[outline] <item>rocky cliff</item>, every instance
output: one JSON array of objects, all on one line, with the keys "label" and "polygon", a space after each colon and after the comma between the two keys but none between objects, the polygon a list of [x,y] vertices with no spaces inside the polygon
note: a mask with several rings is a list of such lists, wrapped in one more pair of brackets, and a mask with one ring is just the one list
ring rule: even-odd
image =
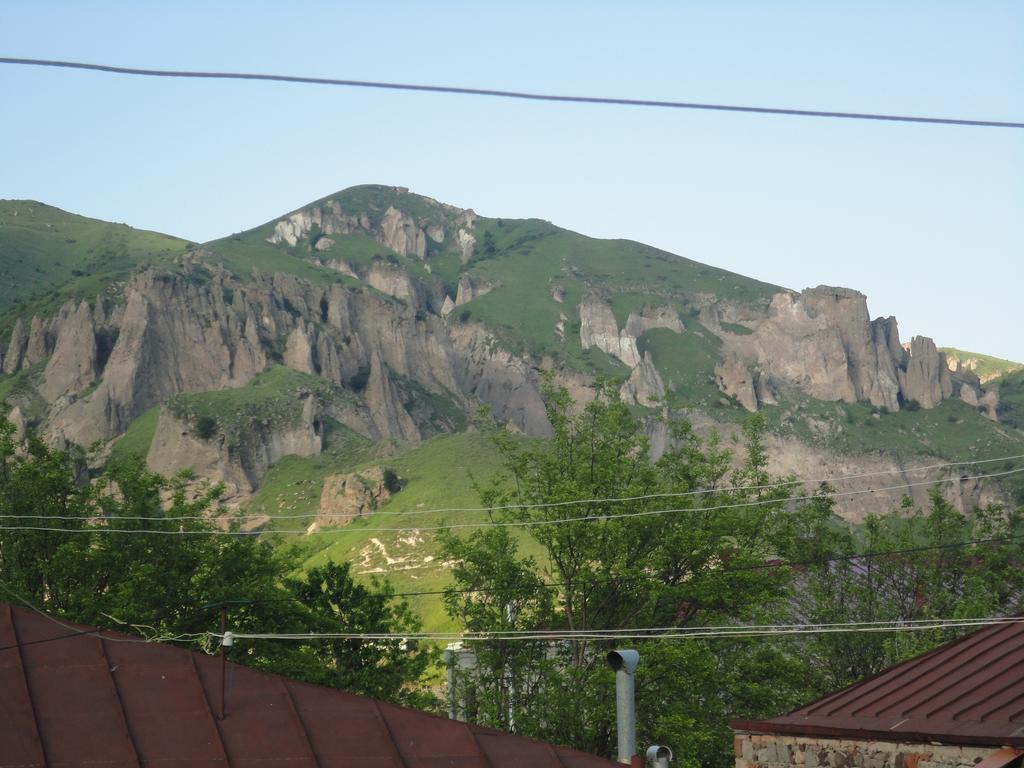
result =
[{"label": "rocky cliff", "polygon": [[[529,435],[550,435],[538,380],[546,368],[584,401],[596,370],[620,375],[620,396],[635,408],[758,408],[800,399],[871,403],[881,412],[932,408],[955,397],[996,420],[999,403],[997,384],[985,386],[969,368],[951,365],[930,339],[917,337],[903,344],[895,318],[870,318],[865,296],[853,290],[820,286],[796,294],[630,243],[613,259],[602,244],[537,221],[505,223],[390,187],[352,189],[302,208],[255,230],[190,250],[110,284],[94,299],[71,301],[13,322],[0,364],[3,375],[18,383],[17,396],[6,397],[18,430],[36,428],[53,443],[86,445],[116,439],[143,413],[162,406],[148,460],[160,472],[189,469],[248,494],[280,455],[319,453],[323,419],[333,419],[373,440],[414,441],[464,427],[466,416],[485,403],[496,418]],[[295,395],[312,409],[301,427],[244,415],[245,430],[201,434],[189,413],[169,407],[179,397],[198,393],[238,392],[244,402],[264,374],[281,366],[321,383]],[[582,353],[595,348],[615,359],[599,359]]]},{"label": "rocky cliff", "polygon": [[930,409],[966,387],[965,398],[982,396],[977,378],[952,373],[945,357],[927,337],[916,337],[905,347],[900,341],[897,323],[893,317],[870,320],[865,295],[850,289],[821,286],[798,293],[782,292],[775,295],[765,316],[745,323],[750,333],[738,334],[717,327],[727,354],[718,374],[720,388],[737,398],[751,411],[778,389],[794,389],[821,400],[852,402],[864,400],[894,412],[912,403]]}]

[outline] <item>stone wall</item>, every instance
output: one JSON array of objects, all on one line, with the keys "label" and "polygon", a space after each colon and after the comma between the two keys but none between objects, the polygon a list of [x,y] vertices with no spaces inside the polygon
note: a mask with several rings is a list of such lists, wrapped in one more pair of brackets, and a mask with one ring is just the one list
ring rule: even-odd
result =
[{"label": "stone wall", "polygon": [[836,739],[802,736],[789,736],[738,732],[734,738],[735,768],[971,768],[999,747],[954,746],[925,743],[913,743]]}]

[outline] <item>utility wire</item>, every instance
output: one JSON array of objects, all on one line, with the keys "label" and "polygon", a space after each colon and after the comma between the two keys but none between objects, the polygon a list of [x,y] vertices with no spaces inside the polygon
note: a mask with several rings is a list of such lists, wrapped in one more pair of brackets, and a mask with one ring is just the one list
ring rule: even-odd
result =
[{"label": "utility wire", "polygon": [[[1024,534],[973,539],[937,545],[925,545],[892,550],[874,550],[856,554],[834,555],[827,557],[799,561],[776,559],[767,562],[721,568],[717,570],[698,573],[682,584],[690,585],[696,580],[735,573],[786,568],[799,568],[843,562],[877,559],[902,555],[962,548],[975,545],[1016,541],[1024,539]],[[650,573],[641,575],[610,577],[602,579],[582,579],[571,582],[542,582],[523,587],[474,587],[398,592],[390,594],[390,598],[433,596],[449,594],[471,594],[497,592],[510,594],[531,593],[544,588],[563,588],[574,585],[580,587],[652,580]],[[283,602],[303,602],[301,598],[294,596],[225,600],[201,606],[201,610],[229,606],[247,606]]]},{"label": "utility wire", "polygon": [[263,81],[463,95],[493,97],[536,101],[663,108],[759,114],[897,122],[977,127],[1024,128],[1023,122],[947,118],[871,113],[848,112],[717,104],[644,99],[565,95],[454,86],[416,84],[285,75],[279,74],[149,69],[70,61],[0,57],[0,64],[83,70],[149,77]]},{"label": "utility wire", "polygon": [[[936,629],[980,627],[1024,623],[1024,616],[969,619],[934,619],[833,623],[757,625],[736,625],[687,629],[676,627],[650,627],[614,630],[523,630],[472,632],[373,633],[232,633],[235,639],[294,641],[343,640],[374,641],[437,641],[441,642],[492,641],[622,640],[629,639],[694,639],[728,637],[756,637],[798,634],[812,634],[922,631]],[[220,634],[210,632],[210,637],[221,638]]]},{"label": "utility wire", "polygon": [[[932,470],[971,466],[1024,459],[1024,453],[988,459],[950,462],[900,469],[901,468],[814,479],[797,479],[757,485],[736,485],[677,492],[663,492],[623,497],[579,499],[555,502],[508,504],[485,507],[453,507],[397,511],[385,510],[374,513],[372,517],[424,515],[431,514],[492,512],[509,510],[546,509],[578,505],[622,503],[662,498],[694,497],[711,494],[777,489],[803,485],[807,486],[838,483],[858,479],[896,474],[913,474]],[[281,515],[252,513],[231,516],[228,521],[242,521],[252,519],[284,520],[317,517],[320,513],[305,513],[294,515]],[[116,516],[118,520],[144,521],[151,520],[176,521],[199,520],[211,520],[207,515],[184,515],[180,516]],[[69,516],[18,514],[14,515],[0,515],[0,519],[84,520],[83,516]]]},{"label": "utility wire", "polygon": [[[1024,467],[1001,472],[948,478],[849,491],[831,491],[815,494],[701,507],[676,508],[611,514],[593,514],[573,517],[542,520],[493,521],[414,527],[347,527],[343,529],[320,529],[311,533],[340,533],[350,531],[369,532],[416,533],[475,528],[521,528],[591,521],[610,521],[619,519],[658,516],[673,513],[704,513],[828,498],[848,497],[948,483],[997,478],[1024,472]],[[185,535],[253,536],[260,532],[224,530],[213,528],[194,530],[123,529],[99,526],[90,526],[79,528],[62,528],[43,526],[22,526],[0,525],[0,531],[32,531],[66,533],[83,533]],[[310,531],[301,530],[272,530],[267,533],[305,535]],[[105,521],[116,521],[118,517],[110,517]],[[162,518],[151,518],[156,522]]]},{"label": "utility wire", "polygon": [[[19,594],[0,581],[0,591],[2,591],[45,619],[70,632],[64,635],[25,642],[21,642],[0,647],[0,651],[7,650],[12,648],[49,642],[87,635],[102,640],[125,643],[186,642],[194,642],[200,638],[208,636],[209,633],[185,633],[173,636],[167,635],[150,638],[119,638],[101,634],[102,630],[92,628],[80,629],[59,620],[50,615],[19,595]],[[139,626],[128,624],[126,626]]]}]

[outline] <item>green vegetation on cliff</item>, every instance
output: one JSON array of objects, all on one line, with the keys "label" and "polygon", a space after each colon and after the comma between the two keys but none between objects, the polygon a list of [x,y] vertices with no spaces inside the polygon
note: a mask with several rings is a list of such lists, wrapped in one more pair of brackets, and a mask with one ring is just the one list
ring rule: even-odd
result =
[{"label": "green vegetation on cliff", "polygon": [[51,314],[68,299],[94,298],[111,283],[124,278],[139,265],[165,263],[185,250],[188,242],[174,237],[75,215],[34,201],[0,200],[0,335],[19,317]]}]

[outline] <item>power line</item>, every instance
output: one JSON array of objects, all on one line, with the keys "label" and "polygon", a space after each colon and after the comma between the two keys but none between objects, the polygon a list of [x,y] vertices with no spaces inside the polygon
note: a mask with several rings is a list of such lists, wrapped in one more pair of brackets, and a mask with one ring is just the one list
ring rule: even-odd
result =
[{"label": "power line", "polygon": [[[949,478],[850,491],[832,491],[815,494],[774,499],[765,499],[706,507],[694,507],[647,510],[615,514],[593,514],[574,517],[541,520],[493,521],[414,527],[347,527],[343,529],[321,529],[311,533],[340,533],[350,531],[368,532],[417,533],[476,528],[530,527],[592,521],[611,521],[619,519],[655,516],[681,512],[704,513],[830,498],[848,497],[948,483],[997,478],[1024,472],[1024,467],[1001,472]],[[183,535],[254,536],[260,532],[223,530],[212,528],[191,530],[127,529],[93,526],[78,528],[62,528],[43,526],[7,526],[0,526],[0,531],[31,531],[65,533],[85,533]],[[301,530],[272,530],[266,532],[284,535],[305,535],[312,532]],[[116,516],[104,520],[117,521]],[[156,522],[162,518],[151,518]]]},{"label": "power line", "polygon": [[[902,555],[962,548],[975,545],[1009,542],[1024,539],[1024,534],[973,539],[937,545],[924,545],[893,550],[872,550],[861,553],[838,555],[799,561],[779,559],[741,566],[724,567],[718,570],[699,573],[685,583],[692,584],[693,580],[737,573],[784,568],[799,568],[836,563],[876,559]],[[478,587],[452,588],[390,593],[389,598],[419,597],[452,594],[471,594],[497,592],[516,594],[535,591],[539,588],[563,588],[573,585],[581,587],[653,580],[650,574],[610,577],[602,579],[582,579],[571,582],[541,582],[522,587]],[[202,606],[206,608],[234,605],[243,606],[280,602],[303,602],[298,596],[227,600]]]},{"label": "power line", "polygon": [[[234,638],[240,640],[316,641],[323,640],[466,642],[471,641],[515,641],[693,639],[730,637],[757,637],[802,634],[862,633],[923,631],[937,629],[964,628],[1024,623],[1024,616],[969,619],[933,619],[832,623],[756,625],[736,625],[687,629],[676,627],[650,627],[610,630],[516,630],[472,632],[370,633],[232,633]],[[209,633],[211,637],[220,638],[221,634]]]},{"label": "power line", "polygon": [[646,107],[775,115],[881,121],[976,127],[1024,128],[1024,123],[987,120],[946,118],[884,114],[733,105],[643,99],[550,94],[492,89],[328,78],[261,73],[220,72],[185,70],[165,70],[68,61],[5,57],[0,57],[0,64],[83,70],[148,77],[264,81],[462,95],[493,97],[535,101]]},{"label": "power line", "polygon": [[[901,468],[814,479],[796,479],[756,485],[736,485],[676,492],[663,492],[623,497],[577,499],[555,502],[525,503],[498,505],[487,507],[453,507],[396,511],[386,510],[375,512],[372,517],[424,515],[431,514],[492,512],[512,510],[546,509],[580,505],[622,503],[663,498],[695,497],[712,494],[779,489],[801,485],[809,486],[845,482],[851,480],[895,474],[912,474],[939,469],[972,466],[1024,459],[1024,453],[988,459],[950,462],[907,468]],[[241,521],[253,519],[283,520],[316,518],[320,513],[313,512],[294,515],[280,515],[255,513],[231,516],[228,521]],[[207,515],[184,515],[180,516],[117,516],[117,520],[146,521],[158,520],[166,521],[211,520]],[[28,514],[0,515],[0,519],[38,519],[80,521],[86,519],[81,516],[38,515]]]},{"label": "power line", "polygon": [[[975,539],[938,545],[925,545],[894,550],[877,550],[857,554],[839,555],[800,561],[780,559],[742,566],[727,567],[695,574],[695,578],[705,578],[726,574],[785,568],[799,568],[836,563],[876,559],[901,555],[962,548],[980,544],[1000,543],[1024,539],[1024,534]],[[582,580],[571,582],[543,582],[520,588],[484,587],[417,591],[391,594],[392,597],[407,597],[490,592],[520,593],[534,591],[538,588],[564,588],[572,585],[587,586],[651,580],[650,574],[630,577],[613,577],[595,580]]]},{"label": "power line", "polygon": [[5,593],[45,619],[64,629],[71,630],[68,634],[31,641],[17,643],[0,647],[0,651],[23,646],[32,645],[56,641],[85,635],[112,642],[129,643],[179,642],[193,642],[209,633],[185,633],[174,636],[167,635],[150,638],[121,638],[104,635],[98,630],[92,628],[78,629],[53,617],[33,604],[5,585],[0,581],[0,589]]}]

